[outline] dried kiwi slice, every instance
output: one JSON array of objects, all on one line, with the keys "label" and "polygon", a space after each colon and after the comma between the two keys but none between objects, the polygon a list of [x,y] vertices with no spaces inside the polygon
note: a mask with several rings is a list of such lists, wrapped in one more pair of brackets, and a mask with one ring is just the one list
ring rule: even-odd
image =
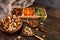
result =
[{"label": "dried kiwi slice", "polygon": [[35,10],[35,15],[37,16],[41,16],[41,20],[43,21],[46,20],[46,16],[45,9],[44,8],[40,8],[36,7]]}]

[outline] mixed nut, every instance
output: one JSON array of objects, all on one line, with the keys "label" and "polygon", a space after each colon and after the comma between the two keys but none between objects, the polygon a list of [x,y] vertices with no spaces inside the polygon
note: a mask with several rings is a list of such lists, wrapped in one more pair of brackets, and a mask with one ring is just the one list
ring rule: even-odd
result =
[{"label": "mixed nut", "polygon": [[33,19],[34,20],[29,20],[28,24],[32,27],[37,27],[38,26],[38,22],[37,21]]},{"label": "mixed nut", "polygon": [[[24,16],[28,17],[27,19],[29,20],[24,20],[27,22],[25,23],[27,23],[32,27],[37,27],[38,25],[38,21],[37,21],[34,19],[30,20],[29,19],[30,18],[28,16],[32,17],[31,16],[35,17],[38,16],[38,17],[41,16],[46,16],[46,13],[45,13],[43,8],[36,8],[30,7],[28,8],[13,8],[11,12],[11,15],[10,15],[6,17],[1,20],[1,24],[5,27],[2,27],[7,31],[12,31],[13,29],[13,31],[18,29],[21,28],[23,21],[21,18],[22,17],[26,17]],[[41,19],[45,20],[42,18],[41,18]],[[45,17],[45,19],[46,19],[46,18]]]},{"label": "mixed nut", "polygon": [[[10,15],[6,17],[1,20],[2,25],[4,25],[4,27],[3,28],[9,31],[15,30],[16,28],[21,27],[23,19],[22,21],[21,17],[26,17],[24,16],[28,17],[28,19],[30,18],[28,16],[32,17],[31,16],[35,17],[38,16],[39,17],[40,16],[46,16],[46,13],[45,13],[43,8],[36,8],[31,7],[27,8],[13,8],[11,12],[11,15]],[[33,20],[28,20],[27,23],[32,27],[37,27],[38,25],[38,21],[37,21],[33,19]],[[44,21],[43,17],[40,19],[43,19]],[[44,18],[47,19],[45,17]]]},{"label": "mixed nut", "polygon": [[[23,23],[21,19],[19,19],[16,15],[11,15],[4,18],[4,19],[1,20],[1,23],[4,26],[3,28],[4,28],[5,30],[9,32],[12,32],[12,33],[14,32],[21,28],[22,24]],[[12,32],[13,31],[13,32]]]},{"label": "mixed nut", "polygon": [[22,30],[24,31],[22,31],[24,35],[29,36],[34,36],[40,40],[44,40],[44,39],[38,36],[34,33],[33,32],[31,28],[27,26]]},{"label": "mixed nut", "polygon": [[[25,22],[29,24],[27,25],[31,26],[29,27],[26,26],[23,30],[23,34],[25,34],[27,36],[34,36],[41,40],[45,40],[44,39],[34,34],[33,32],[30,27],[36,28],[35,27],[39,28],[36,26],[41,25],[42,25],[39,29],[35,29],[38,30],[40,30],[44,32],[45,32],[43,28],[43,25],[45,25],[41,22],[39,23],[36,19],[35,21],[34,17],[39,17],[40,19],[40,16],[43,22],[46,18],[47,17],[46,14],[42,8],[13,8],[12,12],[11,10],[11,15],[4,17],[6,18],[1,19],[0,25],[2,25],[1,29],[5,30],[3,31],[5,32],[12,33],[17,32],[22,26],[24,21]],[[28,16],[30,16],[32,18],[31,16],[33,16],[33,17],[32,21],[31,18],[30,20]],[[20,18],[22,17],[26,17],[24,16],[28,17],[26,21],[25,18]],[[45,37],[45,36],[46,35],[42,36]],[[20,38],[20,37],[21,36],[17,37]],[[24,19],[24,20],[23,21],[23,19]]]}]

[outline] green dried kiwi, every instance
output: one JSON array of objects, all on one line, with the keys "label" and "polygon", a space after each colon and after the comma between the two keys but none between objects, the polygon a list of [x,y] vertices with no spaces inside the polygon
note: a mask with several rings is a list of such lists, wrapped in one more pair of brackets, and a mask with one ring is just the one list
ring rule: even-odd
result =
[{"label": "green dried kiwi", "polygon": [[39,7],[35,8],[35,15],[38,16],[42,16],[41,19],[42,21],[46,20],[46,16],[45,18],[46,15],[45,12],[43,8],[37,8]]},{"label": "green dried kiwi", "polygon": [[35,8],[35,15],[38,16],[45,16],[45,13],[43,8]]},{"label": "green dried kiwi", "polygon": [[44,9],[41,9],[41,13],[39,14],[43,17],[41,17],[41,21],[45,21],[46,19],[46,15]]}]

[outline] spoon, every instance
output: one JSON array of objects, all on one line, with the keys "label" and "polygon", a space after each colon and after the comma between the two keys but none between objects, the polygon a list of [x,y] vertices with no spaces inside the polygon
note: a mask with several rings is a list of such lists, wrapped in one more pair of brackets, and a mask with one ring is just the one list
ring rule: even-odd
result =
[{"label": "spoon", "polygon": [[30,27],[26,26],[23,30],[24,31],[22,31],[24,35],[29,36],[34,36],[39,39],[41,40],[45,40],[44,39],[34,34]]}]

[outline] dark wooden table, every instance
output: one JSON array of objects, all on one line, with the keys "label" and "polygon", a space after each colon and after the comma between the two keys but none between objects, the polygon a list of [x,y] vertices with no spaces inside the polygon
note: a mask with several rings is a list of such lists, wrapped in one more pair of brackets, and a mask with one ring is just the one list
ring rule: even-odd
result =
[{"label": "dark wooden table", "polygon": [[[44,22],[45,24],[44,25],[44,29],[48,31],[46,33],[39,31],[37,31],[33,29],[36,34],[40,36],[44,34],[45,36],[46,34],[45,40],[60,40],[60,18],[57,18],[51,15],[53,14],[50,10],[49,12],[49,8],[47,11],[48,17],[46,21]],[[0,30],[0,40],[40,40],[35,37],[27,37],[22,34],[20,30],[16,33],[12,34],[8,34],[3,32]],[[18,38],[18,36],[21,36],[21,38]],[[50,13],[52,14],[49,14]]]}]

